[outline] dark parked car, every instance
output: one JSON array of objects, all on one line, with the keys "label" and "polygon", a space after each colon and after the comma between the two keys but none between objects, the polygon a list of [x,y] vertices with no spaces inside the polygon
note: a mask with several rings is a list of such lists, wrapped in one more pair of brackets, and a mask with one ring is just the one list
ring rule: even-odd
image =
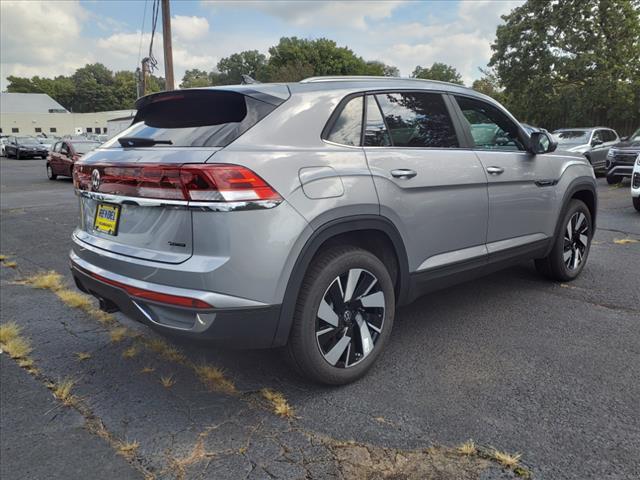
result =
[{"label": "dark parked car", "polygon": [[48,155],[46,165],[47,175],[50,180],[54,180],[59,176],[67,176],[71,177],[74,163],[85,154],[99,146],[101,142],[89,141],[77,141],[65,140],[56,142]]},{"label": "dark parked car", "polygon": [[611,147],[606,157],[607,181],[610,184],[615,184],[620,182],[623,177],[631,177],[635,161],[640,151],[640,127],[631,136],[622,138],[622,141]]},{"label": "dark parked car", "polygon": [[17,159],[36,158],[34,157],[47,158],[48,150],[46,146],[41,144],[35,137],[20,137],[10,136],[6,145],[5,146],[5,155],[10,158],[12,157]]}]

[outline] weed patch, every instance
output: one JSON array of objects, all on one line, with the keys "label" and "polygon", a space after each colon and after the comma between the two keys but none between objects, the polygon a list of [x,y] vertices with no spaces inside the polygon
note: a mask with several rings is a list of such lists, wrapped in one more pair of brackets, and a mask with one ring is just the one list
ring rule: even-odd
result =
[{"label": "weed patch", "polygon": [[172,374],[167,376],[164,376],[160,377],[160,383],[161,383],[163,387],[167,388],[167,389],[172,387],[176,382]]},{"label": "weed patch", "polygon": [[90,354],[87,352],[76,352],[75,355],[77,360],[79,361],[83,361],[87,360],[91,358],[91,354]]},{"label": "weed patch", "polygon": [[263,398],[267,400],[270,404],[272,411],[277,415],[286,418],[291,418],[295,417],[293,408],[289,404],[283,394],[272,389],[267,388],[263,388],[260,392]]},{"label": "weed patch", "polygon": [[228,379],[224,376],[222,369],[206,364],[194,365],[194,371],[203,384],[205,384],[208,388],[230,394],[235,394],[237,392],[235,385]]}]

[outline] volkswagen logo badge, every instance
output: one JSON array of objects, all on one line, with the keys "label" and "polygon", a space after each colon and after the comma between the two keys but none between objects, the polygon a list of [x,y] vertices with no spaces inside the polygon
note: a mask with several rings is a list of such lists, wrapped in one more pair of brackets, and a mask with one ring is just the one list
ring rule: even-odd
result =
[{"label": "volkswagen logo badge", "polygon": [[100,186],[101,182],[100,174],[98,169],[94,169],[91,176],[91,184],[93,191],[98,191]]}]

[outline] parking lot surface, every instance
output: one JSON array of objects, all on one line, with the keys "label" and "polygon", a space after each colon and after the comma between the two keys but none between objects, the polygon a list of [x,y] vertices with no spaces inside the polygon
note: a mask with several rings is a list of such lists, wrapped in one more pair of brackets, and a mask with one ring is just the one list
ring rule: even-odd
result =
[{"label": "parking lot surface", "polygon": [[[2,357],[1,478],[26,478],[33,462],[51,465],[49,478],[96,478],[102,464],[112,478],[327,478],[387,478],[394,473],[399,478],[512,478],[517,475],[494,462],[457,456],[447,449],[473,438],[476,444],[522,455],[522,464],[538,479],[640,479],[640,242],[640,216],[631,205],[628,182],[619,188],[599,179],[599,216],[588,263],[580,278],[568,285],[543,280],[528,263],[429,295],[400,310],[387,350],[364,380],[334,389],[309,384],[290,371],[277,351],[226,350],[197,343],[167,339],[181,353],[176,356],[153,346],[158,334],[116,313],[116,322],[129,330],[123,339],[114,338],[114,326],[101,323],[81,309],[69,307],[52,292],[24,284],[24,279],[40,271],[57,270],[70,286],[67,258],[78,209],[71,180],[48,181],[42,160],[19,161],[0,160],[1,196],[1,253],[7,257],[1,269],[1,323],[16,322],[33,345],[33,357],[38,373],[32,376]],[[232,392],[205,386],[194,371],[203,361],[222,370],[234,387]],[[67,378],[73,379],[76,404],[66,408],[50,397],[45,385]],[[275,405],[264,396],[264,387],[281,393],[294,413],[286,419],[273,412]],[[427,470],[410,470],[404,463],[416,460]],[[32,438],[32,448],[19,447],[27,438]],[[138,443],[131,451],[122,451],[122,445]],[[80,362],[77,353],[90,355]]]}]

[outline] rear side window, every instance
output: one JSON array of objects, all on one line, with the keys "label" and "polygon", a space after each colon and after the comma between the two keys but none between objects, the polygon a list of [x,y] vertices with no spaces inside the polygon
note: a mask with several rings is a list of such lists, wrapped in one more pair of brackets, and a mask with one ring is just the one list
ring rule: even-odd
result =
[{"label": "rear side window", "polygon": [[344,107],[333,125],[329,134],[327,140],[344,145],[355,146],[360,146],[361,137],[363,110],[363,97],[359,96],[350,100]]},{"label": "rear side window", "polygon": [[455,148],[459,146],[458,140],[450,117],[442,96],[437,93],[415,92],[405,93],[388,93],[376,95],[384,116],[385,122],[389,132],[393,146],[400,147]]},{"label": "rear side window", "polygon": [[525,150],[523,142],[519,138],[518,126],[501,111],[497,107],[485,102],[467,97],[461,97],[455,96],[456,100],[464,116],[468,122],[473,140],[476,148],[483,149],[512,150]]},{"label": "rear side window", "polygon": [[366,124],[364,134],[364,146],[390,146],[391,143],[388,131],[376,100],[373,95],[367,95]]},{"label": "rear side window", "polygon": [[187,91],[166,93],[150,98],[140,107],[132,125],[102,146],[106,148],[120,148],[118,137],[136,137],[171,143],[156,144],[153,148],[161,148],[169,146],[188,147],[223,147],[232,142],[274,110],[277,106],[237,92],[214,90]]}]

